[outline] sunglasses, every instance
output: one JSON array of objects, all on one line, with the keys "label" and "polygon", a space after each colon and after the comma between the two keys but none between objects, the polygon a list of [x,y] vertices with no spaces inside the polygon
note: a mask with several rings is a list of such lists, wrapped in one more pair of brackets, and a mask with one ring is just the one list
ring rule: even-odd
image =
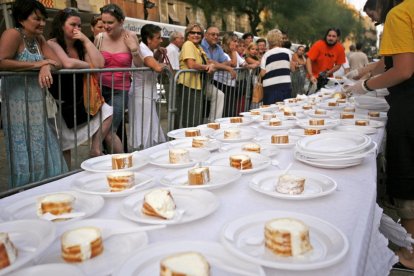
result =
[{"label": "sunglasses", "polygon": [[63,12],[66,14],[78,14],[78,11],[74,8],[69,7],[64,9],[63,8]]},{"label": "sunglasses", "polygon": [[101,15],[103,13],[110,13],[116,17],[118,17],[123,18],[123,14],[117,9],[113,7],[104,7],[100,8]]},{"label": "sunglasses", "polygon": [[188,34],[195,35],[200,35],[200,36],[204,34],[201,32],[191,31],[187,33],[190,33]]}]

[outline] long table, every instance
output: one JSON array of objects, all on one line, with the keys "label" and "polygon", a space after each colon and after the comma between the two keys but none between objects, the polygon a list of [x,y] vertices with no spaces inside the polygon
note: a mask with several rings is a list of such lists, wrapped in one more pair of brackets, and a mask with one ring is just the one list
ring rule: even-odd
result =
[{"label": "long table", "polygon": [[[322,269],[305,271],[292,271],[264,268],[267,275],[388,275],[392,265],[396,260],[395,255],[387,246],[388,242],[378,229],[382,213],[382,209],[376,204],[376,154],[369,154],[361,165],[343,169],[324,169],[312,167],[295,160],[292,153],[293,149],[281,149],[279,154],[272,158],[278,160],[281,168],[285,168],[289,163],[293,162],[292,169],[317,172],[328,176],[337,181],[338,187],[332,194],[314,199],[295,201],[278,199],[267,196],[254,191],[248,187],[250,179],[263,171],[252,174],[243,175],[237,182],[212,191],[220,199],[220,205],[217,211],[206,217],[190,223],[170,226],[164,229],[148,233],[150,243],[166,241],[192,240],[197,241],[219,241],[221,228],[226,223],[242,216],[270,210],[277,210],[301,213],[316,217],[332,224],[342,231],[348,239],[350,247],[345,257],[337,264]],[[47,193],[68,190],[74,180],[91,174],[90,172],[82,172],[62,179],[0,200],[0,210],[10,204],[26,198]],[[118,212],[123,198],[106,198],[104,207],[91,218],[101,218],[127,220]],[[138,171],[154,177],[155,186],[160,186],[159,179],[166,174],[173,172],[174,170],[162,168],[152,165],[147,165]],[[140,152],[148,156],[167,148],[169,144],[165,143]],[[374,141],[381,143],[384,135],[384,129],[379,129],[378,133],[371,136]],[[281,170],[275,166],[269,166],[265,171]],[[272,131],[257,128],[261,135]]]}]

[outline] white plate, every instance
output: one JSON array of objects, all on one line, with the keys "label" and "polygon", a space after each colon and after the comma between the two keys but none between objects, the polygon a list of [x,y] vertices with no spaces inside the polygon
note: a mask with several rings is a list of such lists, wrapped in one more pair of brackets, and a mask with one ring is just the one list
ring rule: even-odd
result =
[{"label": "white plate", "polygon": [[314,167],[328,169],[339,169],[346,168],[358,165],[362,163],[363,159],[352,162],[339,164],[333,163],[321,163],[313,161],[311,161],[307,159],[302,157],[299,153],[295,153],[294,155],[295,159],[296,159],[304,163]]},{"label": "white plate", "polygon": [[75,266],[67,264],[60,264],[54,263],[52,264],[48,264],[32,266],[14,272],[9,276],[57,276],[55,275],[64,276],[83,276],[85,275],[80,269]]},{"label": "white plate", "polygon": [[249,128],[239,128],[240,130],[240,138],[229,139],[225,139],[224,136],[224,131],[226,130],[217,130],[213,135],[212,133],[212,137],[224,143],[237,143],[251,140],[251,139],[255,138],[256,134],[256,133],[253,129]]},{"label": "white plate", "polygon": [[319,197],[324,196],[331,193],[336,190],[337,185],[336,181],[329,177],[321,174],[312,172],[300,170],[290,170],[289,174],[305,178],[305,185],[303,193],[296,195],[292,195],[280,193],[276,191],[276,185],[279,178],[283,171],[271,172],[264,172],[259,175],[255,176],[250,182],[249,187],[256,191],[276,198],[294,200],[302,200],[315,198]]},{"label": "white plate", "polygon": [[214,194],[205,190],[188,189],[169,189],[176,204],[176,209],[184,212],[181,216],[177,216],[169,220],[148,216],[142,213],[141,210],[143,203],[144,195],[150,191],[148,190],[129,196],[124,200],[120,210],[121,215],[133,221],[152,224],[178,224],[190,222],[207,216],[214,212],[219,206],[219,200]]},{"label": "white plate", "polygon": [[194,148],[186,148],[189,152],[190,160],[190,162],[184,163],[179,163],[175,164],[169,162],[169,150],[163,150],[150,155],[150,162],[151,164],[165,168],[179,168],[190,167],[194,165],[199,162],[203,161],[209,158],[210,154],[209,150]]},{"label": "white plate", "polygon": [[279,126],[273,126],[269,125],[269,121],[261,122],[260,125],[263,128],[271,130],[278,130],[289,129],[295,126],[296,122],[295,121],[285,120],[283,121],[281,121],[281,125]]},{"label": "white plate", "polygon": [[93,173],[95,174],[88,175],[76,178],[72,183],[71,186],[76,190],[83,193],[103,196],[104,197],[121,197],[129,195],[143,189],[148,189],[151,184],[153,177],[140,173],[134,173],[135,181],[131,188],[118,192],[111,192],[109,188],[107,178],[107,174],[99,173]]},{"label": "white plate", "polygon": [[340,126],[336,126],[334,129],[334,130],[346,132],[356,132],[364,134],[373,134],[377,133],[377,129],[369,126],[365,126],[349,125],[342,125]]},{"label": "white plate", "polygon": [[303,127],[301,128],[305,128],[320,129],[318,130],[325,129],[329,129],[334,127],[338,125],[339,124],[339,120],[325,119],[324,120],[324,125],[310,125],[309,123],[309,119],[304,119],[306,120],[299,120],[296,122],[298,126]]},{"label": "white plate", "polygon": [[[193,139],[191,138],[187,138],[183,139],[173,140],[168,143],[168,146],[171,148],[192,148],[192,143]],[[205,149],[211,151],[213,151],[218,150],[221,144],[220,142],[212,139],[210,139],[210,140],[206,146],[207,147],[203,147],[200,149]]]},{"label": "white plate", "polygon": [[148,164],[149,160],[148,157],[139,152],[133,152],[132,154],[133,166],[129,168],[114,170],[112,168],[112,155],[108,155],[100,156],[92,158],[86,160],[81,163],[81,168],[87,171],[94,172],[106,172],[125,171],[129,171],[136,170]]},{"label": "white plate", "polygon": [[[260,145],[261,149],[260,154],[265,156],[272,157],[277,155],[281,152],[280,151],[277,147],[273,147],[269,145],[262,143],[257,143]],[[249,143],[240,143],[238,144],[231,144],[225,145],[220,148],[220,152],[236,153],[240,153],[240,151],[245,152],[243,149],[244,144],[245,145]]]},{"label": "white plate", "polygon": [[[368,126],[371,127],[376,128],[380,128],[385,126],[384,122],[375,120],[368,120],[369,122]],[[342,121],[341,119],[341,124],[344,125],[355,125],[355,119],[343,119]]]},{"label": "white plate", "polygon": [[[294,146],[298,140],[299,138],[296,136],[292,135],[288,135],[289,141],[289,143],[283,144],[277,144],[271,143],[271,136],[273,135],[265,135],[267,136],[262,136],[258,138],[255,138],[255,140],[266,147],[275,148],[289,148]],[[285,134],[287,133],[282,133]]]},{"label": "white plate", "polygon": [[326,109],[326,114],[315,114],[315,110],[311,109],[313,110],[308,110],[304,111],[305,114],[311,117],[318,118],[328,118],[334,115],[334,112],[327,110]]},{"label": "white plate", "polygon": [[357,133],[335,132],[330,132],[311,136],[301,139],[297,142],[297,146],[300,150],[308,152],[318,153],[341,154],[355,152],[364,148],[371,143],[371,138],[365,135]]},{"label": "white plate", "polygon": [[266,275],[260,266],[245,262],[229,253],[221,244],[212,242],[200,241],[171,241],[169,242],[161,242],[152,244],[136,252],[123,264],[114,272],[113,276],[137,276],[160,275],[160,261],[165,257],[180,252],[199,252],[205,257],[210,265],[210,269],[211,275],[217,276],[240,275],[237,271],[245,273],[242,275],[261,276]]},{"label": "white plate", "polygon": [[31,261],[43,252],[53,241],[56,235],[56,227],[52,222],[40,220],[17,220],[15,221],[0,223],[0,232],[5,232],[9,234],[9,238],[16,247],[18,251],[18,255],[16,260],[10,266],[0,269],[0,275],[5,275]]},{"label": "white plate", "polygon": [[240,151],[238,152],[218,154],[212,157],[207,161],[205,163],[209,165],[213,165],[230,167],[230,163],[229,159],[231,155],[240,155],[238,154],[248,155],[251,159],[252,165],[252,169],[239,170],[243,174],[255,173],[268,167],[271,163],[271,159],[269,157],[259,154],[251,152],[244,151]]},{"label": "white plate", "polygon": [[214,129],[205,127],[206,128],[196,127],[191,127],[187,128],[183,128],[170,131],[167,134],[168,137],[176,139],[189,138],[185,136],[185,131],[188,130],[195,129],[199,129],[200,131],[201,136],[208,136],[215,131]]},{"label": "white plate", "polygon": [[242,119],[242,123],[231,123],[230,121],[231,117],[228,117],[224,118],[219,118],[214,121],[221,124],[228,124],[236,126],[245,126],[250,124],[255,121],[253,117],[243,117]]},{"label": "white plate", "polygon": [[[239,218],[225,225],[221,233],[221,241],[227,249],[238,256],[250,262],[272,268],[299,271],[305,271],[319,269],[333,265],[339,262],[346,254],[349,248],[349,244],[347,238],[338,228],[327,222],[318,218],[304,214],[279,211],[263,211],[255,214]],[[280,257],[275,255],[264,246],[264,226],[267,221],[277,218],[294,218],[302,221],[309,226],[310,242],[314,249],[298,257]],[[254,238],[255,244],[250,243]],[[262,241],[261,243],[256,241]]]},{"label": "white plate", "polygon": [[[148,238],[146,232],[138,232],[139,233],[113,235],[103,240],[104,250],[101,254],[91,259],[78,263],[71,263],[87,275],[110,275],[119,264],[126,260],[129,255],[134,251],[148,244]],[[100,228],[102,232],[102,236],[105,236],[105,232],[125,228],[138,227],[135,223],[127,221],[103,219],[91,219],[89,220],[84,220],[65,225],[65,226],[59,229],[58,236],[59,237],[66,231],[80,227],[85,227],[92,226]],[[66,263],[61,257],[61,245],[60,238],[57,238],[50,248],[41,256],[39,263],[45,264],[50,263]]]},{"label": "white plate", "polygon": [[188,185],[188,169],[180,170],[166,175],[160,179],[160,183],[166,186],[174,188],[191,189],[213,189],[220,188],[235,181],[241,177],[241,174],[239,170],[232,168],[225,167],[219,166],[209,166],[210,180],[208,183],[201,185]]},{"label": "white plate", "polygon": [[101,196],[95,195],[90,195],[81,193],[74,191],[61,191],[57,192],[38,195],[22,199],[5,207],[3,211],[5,218],[9,220],[24,219],[40,219],[37,214],[37,199],[40,197],[51,194],[60,193],[64,193],[74,195],[75,199],[72,212],[83,212],[86,214],[84,216],[70,219],[62,221],[55,221],[56,223],[63,224],[88,217],[93,215],[97,212],[102,208],[104,204],[104,200]]}]

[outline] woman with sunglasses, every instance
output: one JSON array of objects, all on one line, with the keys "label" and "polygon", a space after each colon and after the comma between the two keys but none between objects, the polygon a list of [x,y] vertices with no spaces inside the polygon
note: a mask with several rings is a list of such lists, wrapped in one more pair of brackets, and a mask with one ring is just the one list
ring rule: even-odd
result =
[{"label": "woman with sunglasses", "polygon": [[[119,138],[110,132],[112,120],[112,108],[105,103],[101,108],[101,114],[96,114],[88,123],[88,115],[84,105],[83,88],[83,82],[84,74],[62,74],[54,76],[54,83],[50,90],[56,99],[62,100],[61,108],[63,120],[61,128],[62,134],[62,147],[67,163],[70,164],[70,150],[79,145],[85,142],[89,139],[89,133],[93,134],[90,152],[91,157],[102,155],[100,147],[101,143],[100,137],[104,138],[107,145],[111,145],[114,138],[114,146],[113,150],[116,152],[122,152],[122,145]],[[52,24],[51,39],[47,42],[60,59],[65,69],[89,69],[91,65],[95,68],[102,68],[104,64],[104,60],[102,55],[92,42],[81,32],[81,20],[80,15],[75,9],[67,8],[58,12],[54,18]],[[102,134],[99,131],[101,119],[102,114]],[[75,138],[75,128],[76,130],[76,141]],[[74,92],[75,96],[76,101],[74,101]],[[76,81],[74,86],[73,84],[74,80]]]},{"label": "woman with sunglasses", "polygon": [[[123,28],[125,16],[120,7],[115,4],[108,4],[100,9],[105,31],[97,36],[95,40],[95,44],[101,52],[105,61],[104,68],[108,69],[113,68],[130,68],[132,63],[138,67],[142,65],[142,60],[139,48],[138,39],[134,33]],[[102,86],[102,94],[106,102],[114,108],[113,113],[112,131],[117,133],[117,130],[123,120],[123,116],[128,106],[128,94],[131,84],[131,76],[129,72],[106,72],[101,74]]]},{"label": "woman with sunglasses", "polygon": [[164,68],[166,68],[166,64],[161,63],[164,56],[164,51],[159,47],[162,41],[161,34],[161,28],[153,24],[147,24],[142,27],[140,32],[141,36],[140,51],[142,54],[144,62],[144,66],[149,67],[153,71],[135,71],[133,81],[129,93],[129,109],[130,135],[132,138],[131,144],[133,148],[146,148],[166,141],[163,131],[160,124],[159,117],[157,113],[156,100],[158,98],[156,85],[157,81],[158,73],[161,73]]},{"label": "woman with sunglasses", "polygon": [[[202,113],[203,107],[203,103],[202,86],[203,86],[201,73],[188,72],[179,74],[178,84],[176,92],[176,102],[177,112],[175,116],[175,128],[196,126],[202,123],[203,119]],[[203,33],[204,28],[198,23],[194,23],[189,25],[188,25],[185,31],[185,41],[181,50],[179,59],[180,65],[180,70],[193,69],[204,72],[211,73],[215,71],[214,64],[209,64],[207,56],[200,44],[202,40],[204,32]]]},{"label": "woman with sunglasses", "polygon": [[2,116],[7,154],[10,171],[9,188],[23,185],[67,172],[67,167],[62,156],[57,138],[47,120],[47,113],[45,107],[45,88],[49,87],[53,82],[51,70],[61,68],[61,63],[59,59],[48,45],[43,35],[47,14],[44,6],[36,0],[18,0],[13,4],[12,15],[16,27],[4,31],[0,40],[0,70],[14,71],[31,70],[38,70],[37,75],[21,76],[5,76],[2,83]]}]

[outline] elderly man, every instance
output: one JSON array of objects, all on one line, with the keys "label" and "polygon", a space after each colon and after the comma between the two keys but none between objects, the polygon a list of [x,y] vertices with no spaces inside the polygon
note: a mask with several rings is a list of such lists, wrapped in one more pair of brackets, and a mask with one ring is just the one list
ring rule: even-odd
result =
[{"label": "elderly man", "polygon": [[169,39],[170,43],[169,44],[166,48],[167,52],[167,55],[173,69],[175,70],[179,70],[179,56],[181,48],[184,42],[184,35],[180,32],[173,31],[170,35]]},{"label": "elderly man", "polygon": [[310,80],[313,84],[317,83],[317,91],[321,88],[326,84],[325,81],[328,76],[333,76],[333,73],[339,69],[346,61],[345,56],[345,49],[339,41],[340,33],[340,29],[329,28],[326,33],[323,40],[319,40],[314,43],[307,54],[308,58],[306,63],[306,67]]},{"label": "elderly man", "polygon": [[[218,43],[219,39],[219,28],[211,26],[206,29],[205,35],[201,43],[201,45],[207,55],[209,62],[214,64],[217,70],[223,70],[228,71],[233,79],[236,77],[236,73],[230,65],[230,58],[226,56],[222,48]],[[218,118],[222,117],[224,105],[224,93],[220,90],[214,85],[208,85],[207,90],[207,97],[210,98],[210,110],[209,121],[211,122]]]}]

